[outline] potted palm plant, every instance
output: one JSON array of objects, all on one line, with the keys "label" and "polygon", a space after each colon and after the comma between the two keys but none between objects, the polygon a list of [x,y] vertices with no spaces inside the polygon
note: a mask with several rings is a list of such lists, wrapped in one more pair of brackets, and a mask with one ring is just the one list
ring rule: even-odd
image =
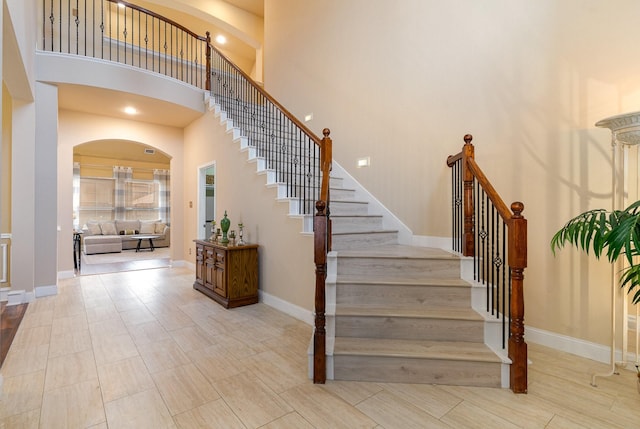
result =
[{"label": "potted palm plant", "polygon": [[640,256],[640,201],[636,201],[624,210],[615,210],[609,211],[601,209],[591,210],[583,213],[568,221],[553,237],[550,244],[553,253],[567,245],[573,246],[588,253],[592,250],[597,259],[605,254],[609,262],[615,263],[621,257],[626,258],[627,264],[621,273],[620,284],[622,288],[628,288],[627,294],[633,294],[632,302],[636,304],[640,302],[640,262],[633,257]]}]

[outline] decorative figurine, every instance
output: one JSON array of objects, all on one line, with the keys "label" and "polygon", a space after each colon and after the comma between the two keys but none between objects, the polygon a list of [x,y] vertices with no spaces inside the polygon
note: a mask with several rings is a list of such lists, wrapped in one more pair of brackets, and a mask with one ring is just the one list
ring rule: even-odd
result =
[{"label": "decorative figurine", "polygon": [[221,244],[226,245],[230,242],[229,241],[227,234],[231,223],[227,216],[227,213],[225,209],[224,217],[221,221],[220,223],[222,230],[222,237]]},{"label": "decorative figurine", "polygon": [[215,240],[216,229],[215,227],[216,223],[215,220],[211,220],[211,235],[208,240],[214,242]]},{"label": "decorative figurine", "polygon": [[243,223],[239,223],[238,225],[239,231],[239,239],[237,243],[238,246],[242,246],[246,244],[243,240]]}]

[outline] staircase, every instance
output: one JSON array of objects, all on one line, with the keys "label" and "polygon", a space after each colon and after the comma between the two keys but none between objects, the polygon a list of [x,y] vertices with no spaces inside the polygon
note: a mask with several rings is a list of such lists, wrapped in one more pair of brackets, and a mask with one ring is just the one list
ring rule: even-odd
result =
[{"label": "staircase", "polygon": [[[501,357],[485,344],[485,325],[490,323],[472,308],[472,286],[461,278],[461,261],[458,256],[440,249],[402,245],[397,243],[397,232],[382,229],[382,217],[368,214],[368,203],[354,199],[353,194],[340,188],[340,179],[332,178],[333,252],[329,254],[327,283],[328,379],[388,382],[442,384],[493,387],[506,386],[502,376],[506,359]],[[341,196],[337,204],[336,194]]]},{"label": "staircase", "polygon": [[[472,309],[472,286],[461,278],[461,261],[459,257],[444,250],[398,244],[398,231],[384,228],[384,215],[369,213],[369,202],[358,198],[356,190],[344,187],[343,178],[331,177],[330,184],[333,251],[329,253],[327,287],[327,331],[328,379],[341,380],[442,384],[494,387],[506,386],[502,376],[506,361],[485,344],[485,318]],[[287,184],[281,174],[267,162],[259,134],[237,112],[233,121],[221,105],[211,100],[210,105],[221,118],[250,159],[256,161],[258,173],[267,174],[267,187],[278,187],[278,199],[289,203],[291,215],[298,215],[299,209],[296,198],[286,198]],[[306,215],[303,228],[308,233],[312,232],[312,215]]]}]

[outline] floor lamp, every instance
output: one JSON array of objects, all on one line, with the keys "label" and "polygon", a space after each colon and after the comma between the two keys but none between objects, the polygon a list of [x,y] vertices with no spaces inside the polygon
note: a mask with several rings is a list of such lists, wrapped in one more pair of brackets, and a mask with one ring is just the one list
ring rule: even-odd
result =
[{"label": "floor lamp", "polygon": [[[594,125],[611,130],[612,164],[612,210],[624,209],[628,205],[625,201],[625,192],[630,200],[631,191],[630,186],[634,184],[633,195],[638,199],[640,185],[638,173],[640,166],[640,112],[634,112],[606,118],[599,121]],[[602,376],[606,377],[618,373],[617,369],[627,367],[628,329],[628,295],[620,287],[620,273],[624,265],[624,258],[620,258],[612,266],[611,271],[612,286],[611,293],[611,354],[610,358],[611,368],[609,372],[593,375],[591,385],[596,386],[596,377]],[[616,362],[616,306],[621,302],[622,306],[621,331],[622,341],[621,348],[622,352],[621,361]],[[640,330],[639,306],[636,306],[635,325],[635,358],[637,366],[639,357],[639,346],[638,341]],[[635,151],[635,170],[630,170],[630,154],[632,147]],[[632,174],[636,175],[635,184],[629,179]]]}]

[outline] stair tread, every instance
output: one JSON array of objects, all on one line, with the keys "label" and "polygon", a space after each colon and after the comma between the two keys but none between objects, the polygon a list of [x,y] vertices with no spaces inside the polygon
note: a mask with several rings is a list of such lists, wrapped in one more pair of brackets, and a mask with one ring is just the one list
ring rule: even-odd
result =
[{"label": "stair tread", "polygon": [[336,284],[349,284],[366,285],[379,286],[383,285],[390,286],[414,286],[419,287],[423,286],[444,287],[458,287],[469,288],[472,286],[466,281],[459,278],[431,278],[427,277],[423,279],[407,278],[401,278],[396,276],[388,278],[382,278],[379,276],[373,276],[370,278],[360,275],[338,275],[336,279]]},{"label": "stair tread", "polygon": [[364,230],[358,231],[360,230],[352,231],[346,231],[338,232],[332,231],[332,235],[336,236],[341,235],[351,235],[356,234],[360,235],[365,234],[381,234],[396,233],[399,231],[397,230],[375,229],[377,230]]},{"label": "stair tread", "polygon": [[331,218],[333,219],[338,218],[380,218],[384,217],[382,215],[370,214],[331,214]]},{"label": "stair tread", "polygon": [[417,340],[381,339],[346,337],[335,337],[334,355],[348,355],[394,357],[419,358],[466,361],[477,361],[501,363],[503,361],[491,349],[481,342],[453,342]]},{"label": "stair tread", "polygon": [[359,249],[343,250],[339,252],[339,257],[352,258],[384,258],[388,259],[392,258],[417,259],[434,259],[459,260],[458,256],[441,249],[425,247],[421,247],[396,244],[384,244],[386,245],[373,246]]},{"label": "stair tread", "polygon": [[408,306],[389,308],[372,306],[340,305],[336,309],[336,316],[382,317],[399,317],[410,318],[466,320],[475,321],[485,321],[477,312],[470,308],[439,307],[435,308],[423,307],[412,307]]}]

